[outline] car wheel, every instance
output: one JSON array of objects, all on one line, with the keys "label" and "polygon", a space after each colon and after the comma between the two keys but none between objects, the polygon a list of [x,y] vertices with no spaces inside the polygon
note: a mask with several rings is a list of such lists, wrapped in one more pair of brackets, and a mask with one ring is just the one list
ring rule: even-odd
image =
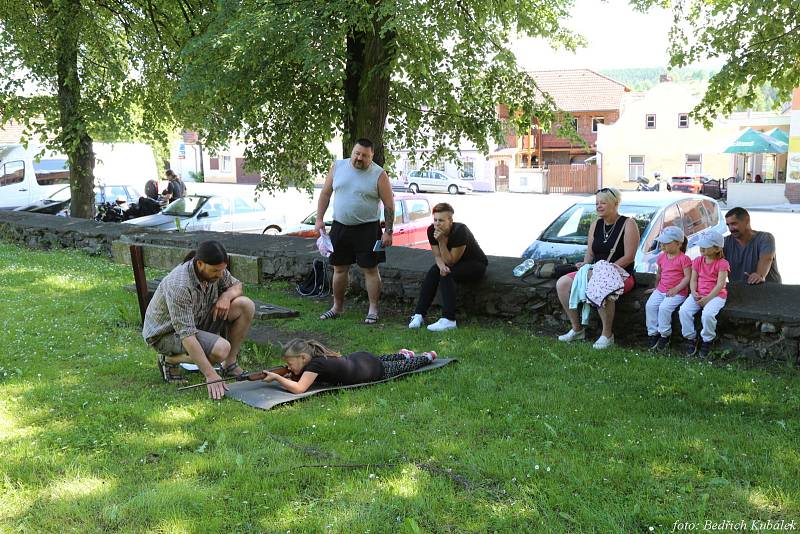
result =
[{"label": "car wheel", "polygon": [[410,192],[414,194],[415,194],[419,193],[419,187],[417,184],[413,183],[408,186],[409,193]]},{"label": "car wheel", "polygon": [[277,235],[281,232],[281,228],[277,226],[271,225],[273,226],[269,226],[263,230],[262,234],[265,235]]},{"label": "car wheel", "polygon": [[457,186],[455,185],[451,185],[448,187],[448,191],[451,195],[455,195],[459,193],[459,190]]}]

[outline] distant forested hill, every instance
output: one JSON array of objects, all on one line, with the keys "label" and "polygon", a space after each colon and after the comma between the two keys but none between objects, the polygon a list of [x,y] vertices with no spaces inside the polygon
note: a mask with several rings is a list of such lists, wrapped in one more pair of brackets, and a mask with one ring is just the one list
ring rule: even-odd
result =
[{"label": "distant forested hill", "polygon": [[704,90],[710,77],[713,75],[714,71],[706,69],[688,68],[677,69],[668,72],[666,68],[661,67],[654,67],[650,68],[637,68],[613,69],[600,71],[600,73],[624,84],[634,91],[645,91],[659,83],[660,75],[664,74],[668,74],[673,81],[686,84],[696,88],[701,86]]},{"label": "distant forested hill", "polygon": [[[716,71],[711,69],[689,68],[682,68],[669,71],[665,68],[655,67],[643,68],[610,69],[598,71],[603,75],[624,84],[634,92],[645,92],[660,82],[660,76],[666,73],[673,81],[687,86],[691,93],[701,98],[706,90],[709,80]],[[773,88],[768,84],[761,88],[761,93],[751,109],[755,111],[764,111],[777,109],[782,104],[776,98],[776,94]],[[736,111],[746,111],[743,107]]]}]

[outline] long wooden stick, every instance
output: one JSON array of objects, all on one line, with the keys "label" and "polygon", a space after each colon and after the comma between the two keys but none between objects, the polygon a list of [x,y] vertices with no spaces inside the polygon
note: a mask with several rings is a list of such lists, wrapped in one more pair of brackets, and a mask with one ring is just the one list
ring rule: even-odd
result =
[{"label": "long wooden stick", "polygon": [[223,378],[211,381],[185,386],[178,388],[178,391],[190,389],[217,383],[229,381],[239,381],[248,380],[248,378],[244,375],[237,377],[231,377]]},{"label": "long wooden stick", "polygon": [[149,292],[144,268],[143,251],[143,247],[138,245],[131,245],[130,248],[131,263],[133,271],[141,318],[143,324],[149,300]]}]

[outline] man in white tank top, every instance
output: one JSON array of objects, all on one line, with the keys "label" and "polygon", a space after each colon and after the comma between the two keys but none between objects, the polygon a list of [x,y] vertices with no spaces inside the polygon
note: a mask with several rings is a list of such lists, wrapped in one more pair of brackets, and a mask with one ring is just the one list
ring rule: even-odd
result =
[{"label": "man in white tank top", "polygon": [[[319,317],[323,320],[335,318],[344,311],[344,299],[351,264],[357,263],[364,274],[369,301],[369,309],[364,323],[373,324],[378,321],[381,281],[377,263],[385,261],[385,252],[372,250],[379,239],[383,248],[391,246],[394,220],[394,201],[390,181],[386,172],[373,161],[373,144],[369,139],[361,138],[356,141],[350,158],[336,161],[331,167],[319,197],[315,227],[318,232],[325,233],[325,213],[334,194],[334,221],[330,234],[333,250],[329,260],[334,267],[333,284],[333,307]],[[384,207],[385,230],[381,231],[379,207],[381,201]]]}]

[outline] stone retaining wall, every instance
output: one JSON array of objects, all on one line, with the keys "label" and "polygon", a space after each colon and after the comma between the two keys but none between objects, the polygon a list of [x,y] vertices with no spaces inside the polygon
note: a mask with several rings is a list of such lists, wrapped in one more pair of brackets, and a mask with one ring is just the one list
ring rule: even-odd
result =
[{"label": "stone retaining wall", "polygon": [[[160,232],[124,225],[0,210],[0,239],[42,249],[73,248],[113,258],[118,262],[129,263],[128,247],[132,244],[144,245],[146,265],[167,269],[177,264],[187,252],[206,239],[220,239],[232,255],[231,270],[244,281],[257,284],[275,280],[299,281],[310,271],[313,260],[319,257],[312,239],[241,234]],[[720,315],[718,350],[726,350],[752,360],[779,360],[794,365],[800,365],[800,312],[796,304],[800,299],[800,286],[782,286],[776,285],[746,286],[731,284],[728,304]],[[555,293],[553,280],[517,279],[510,273],[520,258],[490,256],[486,279],[459,290],[459,312],[464,315],[507,318],[528,316],[540,330],[566,330],[565,320]],[[387,252],[387,263],[382,265],[383,298],[393,299],[411,308],[419,292],[420,281],[432,263],[430,252],[392,246]],[[637,275],[638,287],[619,301],[616,334],[617,341],[633,345],[641,342],[644,335],[644,289],[652,284],[652,275]],[[364,280],[357,268],[351,271],[351,290],[363,290]],[[594,313],[591,329],[595,330],[598,322]],[[676,317],[675,338],[679,332]],[[625,329],[619,325],[636,325]]]}]

